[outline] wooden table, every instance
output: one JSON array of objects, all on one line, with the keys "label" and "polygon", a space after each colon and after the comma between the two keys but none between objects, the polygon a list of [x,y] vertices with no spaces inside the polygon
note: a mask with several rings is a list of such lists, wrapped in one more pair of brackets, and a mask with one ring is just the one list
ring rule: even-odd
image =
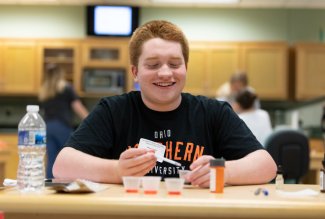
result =
[{"label": "wooden table", "polygon": [[[0,191],[0,210],[5,211],[5,219],[14,219],[21,218],[28,219],[32,218],[36,219],[41,218],[52,219],[56,218],[83,219],[89,218],[104,219],[114,218],[121,219],[131,218],[134,219],[142,218],[147,219],[170,219],[175,218],[179,219],[200,218],[216,218],[220,219],[224,218],[228,219],[233,218],[249,219],[274,218],[279,219],[292,218],[297,219],[314,218],[318,219],[325,217],[325,194],[321,193],[317,196],[313,197],[306,197],[292,198],[280,196],[275,190],[274,184],[258,186],[240,186],[226,187],[223,194],[216,194],[210,193],[208,189],[201,189],[189,186],[185,188],[181,196],[169,195],[166,192],[164,183],[163,182],[157,195],[146,195],[141,192],[137,194],[126,193],[121,185],[110,185],[110,188],[102,192],[89,194],[54,194],[53,191],[47,190],[38,195],[33,195],[21,194],[13,188]],[[318,191],[320,186],[312,185],[289,185],[287,190],[298,190],[308,188]],[[254,193],[259,186],[269,190],[269,196],[259,195],[254,195]]]}]

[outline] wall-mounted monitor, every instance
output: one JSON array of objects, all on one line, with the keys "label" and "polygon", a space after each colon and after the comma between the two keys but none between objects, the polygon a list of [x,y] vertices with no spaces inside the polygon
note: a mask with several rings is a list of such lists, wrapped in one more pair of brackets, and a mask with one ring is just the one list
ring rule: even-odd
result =
[{"label": "wall-mounted monitor", "polygon": [[92,36],[102,36],[109,37],[107,36],[120,37],[130,37],[135,29],[138,27],[139,21],[139,8],[125,5],[121,6],[113,5],[92,5],[87,7],[87,22],[86,20],[87,28],[87,35]]}]

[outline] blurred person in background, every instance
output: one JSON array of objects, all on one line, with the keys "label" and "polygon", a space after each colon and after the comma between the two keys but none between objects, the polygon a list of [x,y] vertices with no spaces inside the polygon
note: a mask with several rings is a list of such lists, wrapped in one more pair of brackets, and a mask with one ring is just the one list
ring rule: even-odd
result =
[{"label": "blurred person in background", "polygon": [[267,111],[261,109],[257,109],[254,105],[255,101],[256,103],[257,96],[254,92],[249,89],[245,89],[240,91],[235,98],[235,102],[233,104],[233,109],[238,115],[246,124],[255,136],[260,143],[264,146],[265,141],[272,132],[272,128],[270,119],[269,115]]},{"label": "blurred person in background", "polygon": [[[246,73],[242,71],[238,71],[231,76],[229,81],[220,86],[216,93],[216,97],[218,100],[225,101],[232,105],[235,101],[235,99],[239,92],[246,89],[252,91],[250,92],[255,92],[255,89],[249,86],[248,83],[248,77]],[[255,101],[254,105],[256,108],[260,108],[260,104],[258,99],[256,97],[256,103]]]},{"label": "blurred person in background", "polygon": [[52,169],[55,159],[73,130],[73,114],[76,113],[82,120],[88,115],[88,111],[82,103],[73,88],[72,85],[67,82],[64,77],[64,72],[58,65],[52,64],[48,64],[45,68],[44,80],[38,96],[42,110],[44,111],[44,118],[47,128],[47,157],[46,178],[53,178]]}]

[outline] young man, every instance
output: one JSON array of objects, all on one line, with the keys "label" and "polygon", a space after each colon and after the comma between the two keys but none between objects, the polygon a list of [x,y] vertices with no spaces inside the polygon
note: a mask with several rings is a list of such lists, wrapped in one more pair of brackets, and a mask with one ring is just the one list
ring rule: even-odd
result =
[{"label": "young man", "polygon": [[[131,67],[132,74],[140,86],[141,92],[132,92],[118,96],[103,98],[100,102],[69,139],[57,158],[53,170],[55,177],[60,178],[83,178],[98,182],[115,183],[122,183],[122,176],[159,175],[163,177],[178,177],[178,168],[193,170],[189,178],[192,184],[202,187],[209,187],[209,160],[222,157],[226,159],[225,178],[225,183],[233,185],[266,183],[275,177],[276,166],[272,158],[262,147],[242,120],[240,120],[227,103],[203,97],[182,93],[185,83],[189,52],[188,43],[182,31],[172,23],[165,21],[151,21],[138,28],[134,33],[129,43]],[[180,162],[182,166],[178,167],[165,162],[159,163],[151,150],[137,148],[140,138],[145,138],[166,145],[165,157]]]}]

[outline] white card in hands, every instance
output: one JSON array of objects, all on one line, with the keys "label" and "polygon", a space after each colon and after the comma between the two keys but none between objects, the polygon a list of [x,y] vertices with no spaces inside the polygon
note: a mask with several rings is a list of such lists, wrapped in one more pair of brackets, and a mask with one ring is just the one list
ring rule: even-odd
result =
[{"label": "white card in hands", "polygon": [[142,148],[153,149],[155,152],[155,156],[157,157],[157,161],[159,162],[163,162],[163,159],[165,151],[165,146],[159,143],[154,142],[147,139],[141,138],[139,144],[138,148]]},{"label": "white card in hands", "polygon": [[142,148],[153,149],[155,152],[155,156],[157,157],[157,161],[159,162],[163,162],[164,161],[177,166],[181,166],[181,164],[177,162],[164,157],[166,146],[165,146],[161,144],[147,139],[141,138],[139,144],[138,148]]}]

